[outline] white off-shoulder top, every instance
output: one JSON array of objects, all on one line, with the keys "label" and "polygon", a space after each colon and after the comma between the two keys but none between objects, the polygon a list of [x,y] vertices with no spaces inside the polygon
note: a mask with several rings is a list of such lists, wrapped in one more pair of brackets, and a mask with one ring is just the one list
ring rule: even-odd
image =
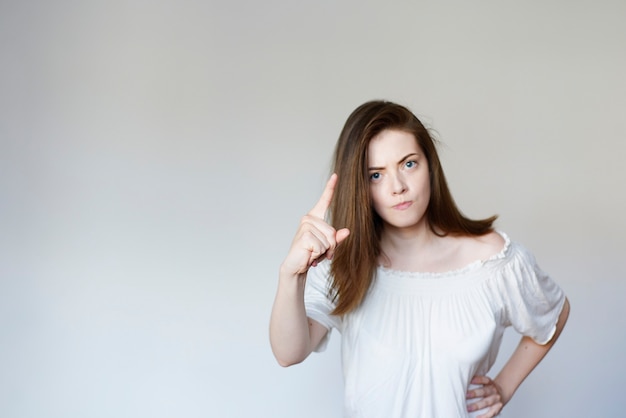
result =
[{"label": "white off-shoulder top", "polygon": [[329,296],[330,276],[330,262],[326,261],[309,270],[305,291],[306,315],[330,330],[315,351],[323,351],[333,328],[341,333],[342,361],[345,386],[344,416],[348,417],[389,418],[473,417],[479,414],[466,412],[466,393],[473,375],[486,375],[496,359],[505,328],[512,325],[520,334],[532,337],[539,344],[547,343],[555,333],[557,320],[565,301],[564,291],[539,268],[532,254],[520,244],[510,241],[507,235],[500,232],[506,242],[502,251],[487,260],[477,261],[461,269],[443,273],[400,272],[379,266],[365,300],[356,310],[343,316],[330,315],[335,306]]}]

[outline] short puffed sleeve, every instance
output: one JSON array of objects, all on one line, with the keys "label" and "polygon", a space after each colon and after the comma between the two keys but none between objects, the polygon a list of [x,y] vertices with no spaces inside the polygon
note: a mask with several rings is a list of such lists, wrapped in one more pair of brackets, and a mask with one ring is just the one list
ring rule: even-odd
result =
[{"label": "short puffed sleeve", "polygon": [[502,267],[502,275],[498,281],[499,292],[503,304],[504,318],[504,326],[512,325],[516,331],[523,335],[531,337],[535,342],[542,345],[548,343],[555,334],[557,322],[565,301],[565,294],[558,284],[537,265],[535,258],[526,248],[517,243],[511,243],[511,247],[506,261]]},{"label": "short puffed sleeve", "polygon": [[306,313],[308,317],[318,322],[329,330],[328,332],[314,351],[320,352],[325,350],[333,328],[340,328],[342,317],[330,314],[336,306],[330,297],[331,280],[330,279],[330,261],[324,259],[315,267],[311,267],[307,274],[304,297],[305,307]]}]

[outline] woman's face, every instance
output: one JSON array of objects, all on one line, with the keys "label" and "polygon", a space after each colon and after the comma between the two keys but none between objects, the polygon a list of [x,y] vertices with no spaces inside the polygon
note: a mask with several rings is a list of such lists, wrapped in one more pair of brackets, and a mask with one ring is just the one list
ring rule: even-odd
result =
[{"label": "woman's face", "polygon": [[415,227],[424,222],[426,210],[430,199],[430,180],[428,162],[417,141],[413,134],[398,130],[384,130],[373,138],[368,145],[368,161],[370,188],[373,209],[384,220],[385,228],[393,228],[402,229]]}]

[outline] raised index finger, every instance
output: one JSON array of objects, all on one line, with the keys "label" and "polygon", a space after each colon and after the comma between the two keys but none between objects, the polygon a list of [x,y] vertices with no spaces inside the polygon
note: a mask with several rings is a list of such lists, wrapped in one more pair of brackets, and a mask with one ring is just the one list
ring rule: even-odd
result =
[{"label": "raised index finger", "polygon": [[326,212],[330,206],[333,197],[334,191],[335,186],[337,181],[337,174],[333,173],[328,181],[322,194],[320,198],[313,208],[309,213],[311,215],[321,219],[324,219]]}]

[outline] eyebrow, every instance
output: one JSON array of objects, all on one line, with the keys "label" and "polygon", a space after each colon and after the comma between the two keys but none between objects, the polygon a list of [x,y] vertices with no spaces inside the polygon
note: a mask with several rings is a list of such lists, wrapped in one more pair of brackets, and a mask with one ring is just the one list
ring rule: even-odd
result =
[{"label": "eyebrow", "polygon": [[[419,156],[419,154],[417,153],[410,153],[408,154],[398,161],[398,164],[402,163],[404,161],[408,158],[414,156]],[[369,166],[368,171],[375,171],[382,170],[385,168],[383,167],[370,167]]]}]

